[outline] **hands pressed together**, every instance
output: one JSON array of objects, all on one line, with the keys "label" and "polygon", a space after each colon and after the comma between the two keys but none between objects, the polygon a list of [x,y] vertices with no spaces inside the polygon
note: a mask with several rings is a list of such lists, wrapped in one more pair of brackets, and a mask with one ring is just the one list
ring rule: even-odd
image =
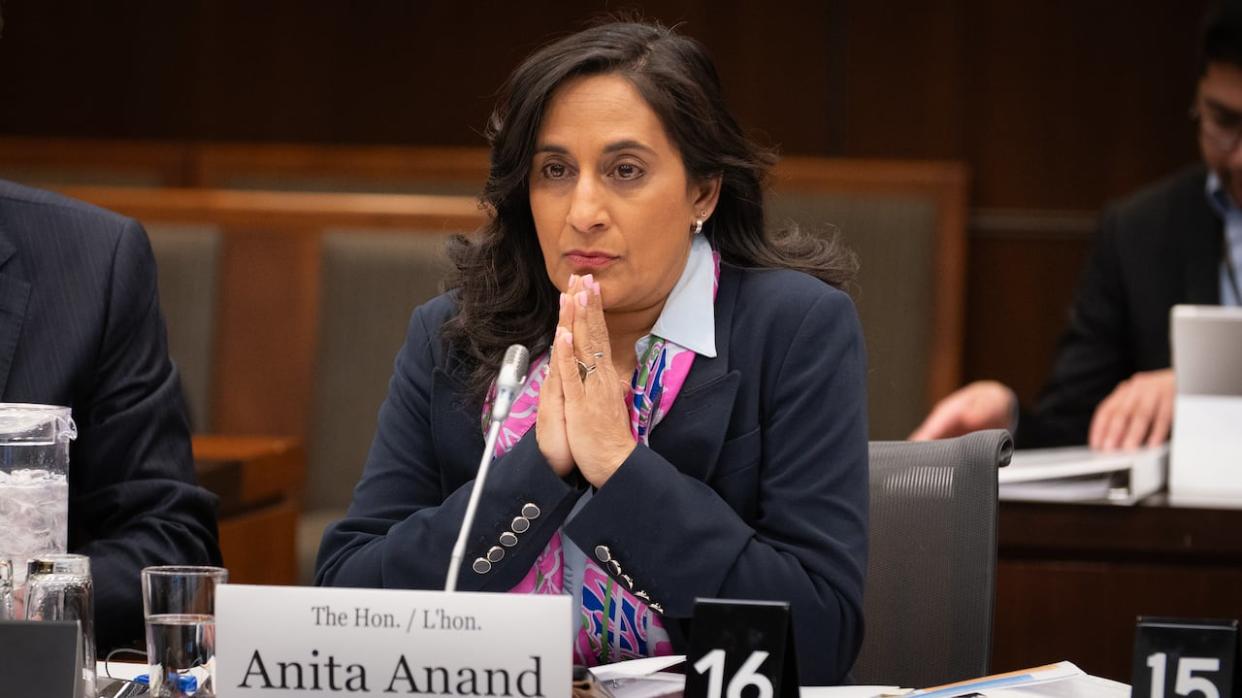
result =
[{"label": "hands pressed together", "polygon": [[538,447],[555,472],[563,478],[576,467],[587,481],[597,488],[603,485],[635,448],[625,397],[629,380],[618,375],[614,367],[598,282],[591,275],[570,277],[566,293],[561,294],[561,307],[549,364],[549,371],[541,390],[535,429]]}]

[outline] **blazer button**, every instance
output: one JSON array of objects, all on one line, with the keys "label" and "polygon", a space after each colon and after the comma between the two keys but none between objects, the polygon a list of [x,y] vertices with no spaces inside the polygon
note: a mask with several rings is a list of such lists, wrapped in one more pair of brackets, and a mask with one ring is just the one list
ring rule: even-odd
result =
[{"label": "blazer button", "polygon": [[478,557],[472,564],[472,570],[478,574],[486,574],[491,570],[492,564],[486,559],[482,557]]},{"label": "blazer button", "polygon": [[596,545],[594,552],[596,557],[599,562],[606,563],[611,560],[611,554],[608,546],[602,545]]},{"label": "blazer button", "polygon": [[513,519],[511,526],[512,531],[519,534],[526,532],[530,527],[530,522],[528,518],[520,516]]},{"label": "blazer button", "polygon": [[533,520],[537,518],[541,515],[541,510],[535,503],[527,503],[522,508],[521,513],[523,517]]},{"label": "blazer button", "polygon": [[486,556],[487,561],[491,563],[496,563],[503,559],[505,551],[502,547],[494,546],[487,551]]},{"label": "blazer button", "polygon": [[513,547],[517,544],[518,540],[517,536],[514,533],[506,531],[500,534],[499,540],[500,544],[505,547]]}]

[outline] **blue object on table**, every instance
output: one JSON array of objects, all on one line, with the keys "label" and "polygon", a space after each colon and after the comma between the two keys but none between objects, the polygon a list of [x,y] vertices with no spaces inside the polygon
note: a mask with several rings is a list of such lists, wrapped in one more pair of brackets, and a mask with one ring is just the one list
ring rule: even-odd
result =
[{"label": "blue object on table", "polygon": [[[183,693],[189,693],[191,694],[197,690],[197,678],[192,675],[183,675],[178,677],[177,681],[179,690]],[[132,682],[145,685],[149,685],[149,677],[146,673],[135,677]]]}]

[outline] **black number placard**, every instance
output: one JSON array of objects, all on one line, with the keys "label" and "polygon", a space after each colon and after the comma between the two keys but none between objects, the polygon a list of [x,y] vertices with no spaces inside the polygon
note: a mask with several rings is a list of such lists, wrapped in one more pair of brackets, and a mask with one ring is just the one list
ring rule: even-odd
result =
[{"label": "black number placard", "polygon": [[0,621],[0,676],[0,696],[37,696],[51,698],[76,698],[82,694],[82,669],[78,625],[76,621]]},{"label": "black number placard", "polygon": [[1238,620],[1198,620],[1140,617],[1137,624],[1132,675],[1132,698],[1233,698],[1237,696]]},{"label": "black number placard", "polygon": [[789,604],[776,602],[699,599],[696,603],[686,664],[686,698],[798,698],[799,688]]}]

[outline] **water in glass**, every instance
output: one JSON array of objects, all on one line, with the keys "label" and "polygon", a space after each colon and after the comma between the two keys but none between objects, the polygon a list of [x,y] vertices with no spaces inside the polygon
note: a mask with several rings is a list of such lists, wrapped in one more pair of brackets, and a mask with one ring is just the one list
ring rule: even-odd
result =
[{"label": "water in glass", "polygon": [[[152,695],[161,698],[215,698],[215,689],[213,683],[215,656],[215,624],[213,616],[201,614],[162,614],[148,617],[146,622],[150,687]],[[189,683],[183,679],[191,675],[195,680]]]}]

